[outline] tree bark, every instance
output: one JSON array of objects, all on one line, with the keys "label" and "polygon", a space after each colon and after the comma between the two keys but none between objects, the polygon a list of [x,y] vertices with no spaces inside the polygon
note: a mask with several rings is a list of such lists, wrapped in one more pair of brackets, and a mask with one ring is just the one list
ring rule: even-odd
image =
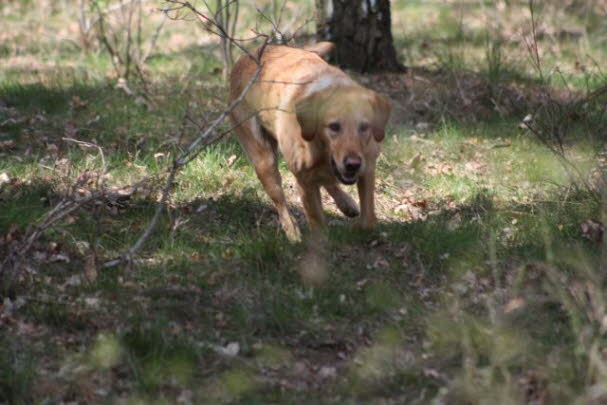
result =
[{"label": "tree bark", "polygon": [[341,66],[361,72],[388,71],[402,71],[406,69],[397,61],[391,30],[390,0],[316,0],[317,22],[317,38],[321,40],[334,42],[336,46],[333,57],[333,62]]}]

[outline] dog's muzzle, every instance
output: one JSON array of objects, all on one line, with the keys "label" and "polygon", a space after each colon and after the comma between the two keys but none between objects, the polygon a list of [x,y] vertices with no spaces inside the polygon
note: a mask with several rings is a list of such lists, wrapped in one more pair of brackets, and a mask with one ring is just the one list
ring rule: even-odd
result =
[{"label": "dog's muzzle", "polygon": [[333,158],[331,156],[331,166],[335,176],[340,182],[346,185],[352,185],[356,183],[357,183],[358,179],[358,171],[356,171],[352,173],[344,173],[340,172]]}]

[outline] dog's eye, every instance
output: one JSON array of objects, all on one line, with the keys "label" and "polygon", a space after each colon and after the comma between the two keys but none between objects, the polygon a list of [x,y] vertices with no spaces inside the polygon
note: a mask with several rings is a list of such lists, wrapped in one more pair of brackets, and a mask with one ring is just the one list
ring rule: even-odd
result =
[{"label": "dog's eye", "polygon": [[366,132],[369,128],[369,124],[367,123],[361,123],[359,127],[359,131],[362,132]]},{"label": "dog's eye", "polygon": [[330,123],[328,126],[329,129],[334,132],[339,132],[341,128],[340,124],[337,122],[332,122],[334,123]]}]

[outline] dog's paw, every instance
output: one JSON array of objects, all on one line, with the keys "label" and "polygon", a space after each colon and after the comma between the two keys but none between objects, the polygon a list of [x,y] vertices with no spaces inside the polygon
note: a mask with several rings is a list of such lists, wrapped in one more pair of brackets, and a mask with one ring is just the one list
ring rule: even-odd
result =
[{"label": "dog's paw", "polygon": [[377,219],[373,216],[374,217],[370,217],[364,218],[366,217],[361,217],[358,223],[358,228],[362,229],[367,231],[372,230],[376,227],[377,223]]},{"label": "dog's paw", "polygon": [[360,215],[360,212],[358,208],[355,203],[351,205],[338,206],[338,207],[342,213],[346,216],[351,218],[356,217]]},{"label": "dog's paw", "polygon": [[337,198],[333,198],[339,210],[346,216],[351,218],[359,216],[360,212],[357,204],[347,193],[343,193]]}]

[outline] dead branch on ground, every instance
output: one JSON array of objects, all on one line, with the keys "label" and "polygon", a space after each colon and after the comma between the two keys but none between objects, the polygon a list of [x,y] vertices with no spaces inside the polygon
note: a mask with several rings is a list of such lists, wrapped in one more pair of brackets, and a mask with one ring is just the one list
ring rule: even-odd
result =
[{"label": "dead branch on ground", "polygon": [[[15,241],[9,246],[5,257],[0,264],[0,292],[9,292],[20,272],[24,269],[29,261],[30,254],[32,249],[43,234],[56,226],[71,214],[84,207],[104,201],[118,200],[131,194],[150,179],[146,177],[134,184],[118,188],[109,189],[104,183],[107,172],[107,166],[104,151],[99,145],[70,138],[63,138],[64,141],[75,143],[82,147],[97,149],[102,166],[98,172],[85,171],[79,175],[75,182],[69,186],[63,198],[41,218],[36,226],[24,235],[19,241]],[[85,187],[94,179],[94,186],[92,190]],[[96,256],[95,246],[92,246],[94,258]],[[96,211],[95,205],[92,210]]]}]

